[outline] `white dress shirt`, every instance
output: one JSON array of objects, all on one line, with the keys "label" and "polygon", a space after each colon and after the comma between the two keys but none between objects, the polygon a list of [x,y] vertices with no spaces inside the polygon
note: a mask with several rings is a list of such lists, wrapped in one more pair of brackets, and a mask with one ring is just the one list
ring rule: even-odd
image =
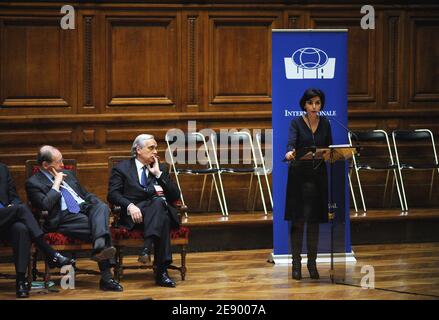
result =
[{"label": "white dress shirt", "polygon": [[[63,187],[67,189],[72,195],[78,204],[78,205],[84,202],[84,201],[68,184],[64,181],[63,180],[60,187]],[[67,206],[64,198],[62,195],[61,191],[55,189],[55,188],[51,188],[54,190],[59,193],[61,193],[61,209],[62,211],[67,210]],[[53,183],[54,182],[54,178],[50,173],[45,170],[41,169],[40,171]]]}]

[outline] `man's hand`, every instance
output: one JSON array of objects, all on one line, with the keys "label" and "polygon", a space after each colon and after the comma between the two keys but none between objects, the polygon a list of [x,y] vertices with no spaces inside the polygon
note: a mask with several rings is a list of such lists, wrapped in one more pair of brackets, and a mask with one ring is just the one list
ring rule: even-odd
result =
[{"label": "man's hand", "polygon": [[286,161],[287,160],[291,160],[295,159],[296,153],[296,151],[294,150],[287,152],[285,156]]},{"label": "man's hand", "polygon": [[50,168],[50,170],[49,172],[53,175],[55,179],[54,180],[53,188],[57,189],[58,191],[61,184],[63,181],[64,177],[67,175],[61,172],[56,171],[55,168]]},{"label": "man's hand", "polygon": [[155,160],[152,166],[148,164],[147,167],[150,173],[157,177],[158,176],[160,175],[159,162],[158,158],[154,156],[154,160]]},{"label": "man's hand", "polygon": [[128,213],[130,214],[133,221],[133,222],[137,223],[141,223],[143,221],[143,217],[141,212],[139,208],[135,205],[134,204],[130,204],[127,208]]}]

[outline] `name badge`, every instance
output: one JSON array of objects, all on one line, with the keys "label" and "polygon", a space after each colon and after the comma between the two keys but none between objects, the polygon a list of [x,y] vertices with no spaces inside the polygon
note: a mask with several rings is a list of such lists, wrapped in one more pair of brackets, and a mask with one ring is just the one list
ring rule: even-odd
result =
[{"label": "name badge", "polygon": [[159,185],[154,185],[155,190],[156,194],[156,195],[161,197],[164,196],[164,192],[162,187]]}]

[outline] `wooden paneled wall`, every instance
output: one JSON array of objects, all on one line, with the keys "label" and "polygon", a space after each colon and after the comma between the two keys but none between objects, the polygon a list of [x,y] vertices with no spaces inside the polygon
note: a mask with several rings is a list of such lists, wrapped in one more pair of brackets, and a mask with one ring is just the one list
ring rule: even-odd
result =
[{"label": "wooden paneled wall", "polygon": [[[107,159],[109,155],[128,155],[131,143],[137,134],[146,132],[156,135],[164,159],[164,135],[169,128],[187,129],[187,120],[197,120],[197,129],[244,128],[271,128],[271,30],[275,28],[349,28],[349,126],[353,129],[429,128],[439,135],[439,5],[409,1],[402,5],[388,4],[384,1],[370,1],[376,12],[376,29],[363,31],[360,26],[362,3],[351,4],[342,0],[330,5],[325,1],[191,1],[85,2],[0,2],[0,161],[9,164],[21,194],[24,198],[24,161],[33,157],[41,144],[51,144],[60,148],[65,158],[78,158],[80,178],[88,188],[105,199],[108,179]],[[61,6],[68,3],[75,7],[75,30],[60,29]],[[186,179],[184,186],[188,198],[196,201],[201,183]],[[228,189],[245,193],[248,181],[230,179]],[[231,197],[232,208],[240,210],[240,201]]]}]

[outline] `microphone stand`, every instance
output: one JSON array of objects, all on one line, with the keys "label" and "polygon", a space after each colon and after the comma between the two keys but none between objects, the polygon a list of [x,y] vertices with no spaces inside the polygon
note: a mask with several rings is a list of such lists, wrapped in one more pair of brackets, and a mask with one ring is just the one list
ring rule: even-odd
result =
[{"label": "microphone stand", "polygon": [[[331,260],[330,275],[331,283],[335,284],[334,260],[334,217],[335,219],[334,212],[334,208],[333,189],[334,187],[333,182],[334,178],[333,175],[334,171],[333,166],[334,168],[333,159],[333,148],[330,151],[330,193],[329,206],[330,206],[328,215],[331,223],[331,246]],[[347,128],[344,124],[339,121],[335,118],[330,119],[328,118],[329,121],[333,120],[339,125],[350,135],[355,138],[356,142],[357,142],[355,148],[358,155],[360,151],[360,146],[358,136],[353,132]],[[351,141],[350,136],[348,141],[352,142]]]},{"label": "microphone stand", "polygon": [[[330,160],[330,183],[329,206],[329,211],[328,216],[331,223],[330,232],[330,239],[331,237],[330,245],[331,255],[330,260],[331,258],[330,275],[331,283],[334,284],[335,282],[334,257],[334,227],[335,229],[334,221],[335,217],[334,212],[335,208],[334,199],[334,192],[333,194],[334,186],[334,154],[335,150],[331,148],[330,151],[329,162]],[[355,151],[359,154],[360,148],[359,140],[357,135],[346,127],[346,126],[335,118],[331,118],[333,119],[328,119],[329,121],[333,120],[337,123],[350,135],[356,139],[357,143],[355,147]],[[350,136],[349,141],[351,142]],[[352,143],[349,144],[352,146]]]},{"label": "microphone stand", "polygon": [[356,133],[352,131],[348,128],[341,122],[334,117],[335,118],[329,119],[329,118],[327,119],[331,122],[333,120],[339,125],[349,134],[354,138],[356,142],[356,146],[355,146],[357,154],[360,155],[360,151],[361,147],[359,141],[359,139]]},{"label": "microphone stand", "polygon": [[329,208],[329,212],[328,216],[330,220],[331,224],[331,230],[330,234],[331,238],[330,245],[330,251],[331,255],[330,260],[331,264],[330,269],[330,279],[332,284],[334,284],[335,280],[334,275],[335,277],[334,266],[334,200],[333,196],[334,182],[334,175],[333,177],[334,172],[333,153],[333,149],[330,150],[330,155],[329,159],[330,163],[330,183]]}]

